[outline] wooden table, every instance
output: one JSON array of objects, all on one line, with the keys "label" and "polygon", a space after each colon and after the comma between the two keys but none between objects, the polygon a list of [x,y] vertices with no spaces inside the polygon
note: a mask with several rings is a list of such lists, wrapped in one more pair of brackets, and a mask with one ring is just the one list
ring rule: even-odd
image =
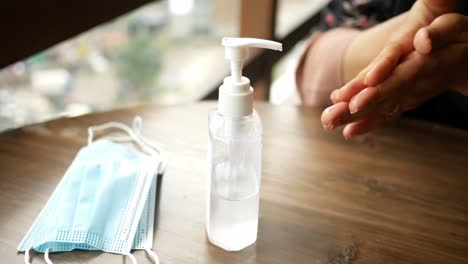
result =
[{"label": "wooden table", "polygon": [[[338,131],[330,133],[324,132],[319,121],[320,110],[289,106],[255,105],[264,122],[264,153],[258,240],[255,244],[239,252],[226,252],[210,244],[205,233],[205,200],[207,171],[207,112],[216,106],[211,102],[184,106],[164,107],[146,106],[73,118],[67,118],[0,133],[0,263],[23,263],[23,254],[16,253],[16,247],[43,206],[78,150],[86,141],[88,126],[113,120],[129,123],[134,115],[141,115],[144,120],[143,134],[163,143],[170,152],[170,164],[161,184],[154,244],[163,263],[282,263],[343,264],[435,263],[439,264],[468,263],[468,132],[412,121],[402,121],[393,126],[354,140],[345,141]],[[76,251],[69,253],[55,253],[50,256],[55,263],[131,263],[122,256],[98,252]],[[152,263],[143,251],[135,252],[139,263]],[[42,254],[32,254],[34,263],[43,263]]]}]

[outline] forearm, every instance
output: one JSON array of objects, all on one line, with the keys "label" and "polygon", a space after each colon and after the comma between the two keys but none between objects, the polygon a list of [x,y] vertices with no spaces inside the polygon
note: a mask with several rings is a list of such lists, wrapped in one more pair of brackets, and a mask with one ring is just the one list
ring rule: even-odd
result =
[{"label": "forearm", "polygon": [[377,56],[389,39],[392,32],[403,24],[408,13],[403,13],[383,23],[377,25],[360,33],[351,43],[348,47],[345,54],[343,62],[343,76],[345,83],[353,78],[362,70]]}]

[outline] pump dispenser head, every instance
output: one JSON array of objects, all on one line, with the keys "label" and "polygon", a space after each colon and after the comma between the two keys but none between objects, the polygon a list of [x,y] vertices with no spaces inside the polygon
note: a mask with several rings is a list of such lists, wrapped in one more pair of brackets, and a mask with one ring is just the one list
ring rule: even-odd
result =
[{"label": "pump dispenser head", "polygon": [[247,78],[242,76],[242,71],[244,62],[248,57],[250,47],[270,49],[275,50],[282,51],[282,44],[274,41],[252,38],[232,38],[226,37],[222,39],[222,44],[225,48],[225,58],[230,61],[231,76],[224,79],[223,85],[220,87],[219,94],[219,103],[218,108],[220,113],[226,116],[233,117],[241,117],[251,115],[253,110],[253,89],[250,85],[250,80]]},{"label": "pump dispenser head", "polygon": [[231,76],[233,80],[238,82],[241,81],[243,64],[248,57],[250,47],[261,48],[282,51],[282,44],[274,41],[252,38],[234,38],[224,37],[222,40],[222,44],[225,48],[225,55],[226,59],[230,60],[231,72]]}]

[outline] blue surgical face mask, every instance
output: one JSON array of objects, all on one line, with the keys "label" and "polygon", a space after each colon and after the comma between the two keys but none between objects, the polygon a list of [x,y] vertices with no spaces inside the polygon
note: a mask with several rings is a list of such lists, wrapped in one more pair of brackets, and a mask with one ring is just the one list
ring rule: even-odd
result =
[{"label": "blue surgical face mask", "polygon": [[150,191],[143,210],[138,226],[133,243],[132,250],[146,250],[147,252],[153,259],[156,264],[159,264],[159,258],[153,250],[152,252],[153,244],[153,233],[155,210],[156,193],[157,177],[155,177],[150,188]]},{"label": "blue surgical face mask", "polygon": [[[133,130],[126,126],[119,123],[110,123],[89,128],[88,145],[82,148],[77,155],[45,206],[18,247],[18,251],[25,251],[25,259],[29,260],[29,250],[33,249],[39,252],[45,252],[46,263],[51,263],[48,257],[49,252],[68,251],[75,249],[96,250],[127,255],[136,264],[136,260],[130,253],[131,249],[146,249],[157,263],[157,256],[150,250],[152,246],[156,176],[165,169],[165,159],[159,148],[141,136],[141,119],[135,118]],[[94,131],[117,128],[127,132],[128,136],[103,139],[93,142]],[[114,141],[133,141],[139,146],[143,153]]]}]

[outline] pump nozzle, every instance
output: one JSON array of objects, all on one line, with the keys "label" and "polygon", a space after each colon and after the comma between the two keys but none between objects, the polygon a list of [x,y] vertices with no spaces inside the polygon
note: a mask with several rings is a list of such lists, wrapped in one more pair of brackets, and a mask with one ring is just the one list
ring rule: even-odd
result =
[{"label": "pump nozzle", "polygon": [[230,117],[243,117],[251,115],[253,111],[253,89],[250,85],[250,80],[247,78],[242,76],[242,70],[244,61],[248,56],[249,47],[263,48],[282,51],[282,44],[277,42],[267,40],[251,38],[230,38],[226,37],[222,39],[222,44],[225,48],[225,55],[226,59],[230,60],[231,72],[231,76],[225,78],[219,90],[219,99],[218,110],[223,116]]},{"label": "pump nozzle", "polygon": [[222,40],[222,44],[225,48],[225,55],[226,59],[230,60],[231,72],[232,80],[235,82],[241,82],[243,64],[245,59],[247,59],[249,52],[248,48],[252,47],[270,49],[275,50],[282,51],[282,44],[274,41],[252,38],[234,38],[224,37]]}]

